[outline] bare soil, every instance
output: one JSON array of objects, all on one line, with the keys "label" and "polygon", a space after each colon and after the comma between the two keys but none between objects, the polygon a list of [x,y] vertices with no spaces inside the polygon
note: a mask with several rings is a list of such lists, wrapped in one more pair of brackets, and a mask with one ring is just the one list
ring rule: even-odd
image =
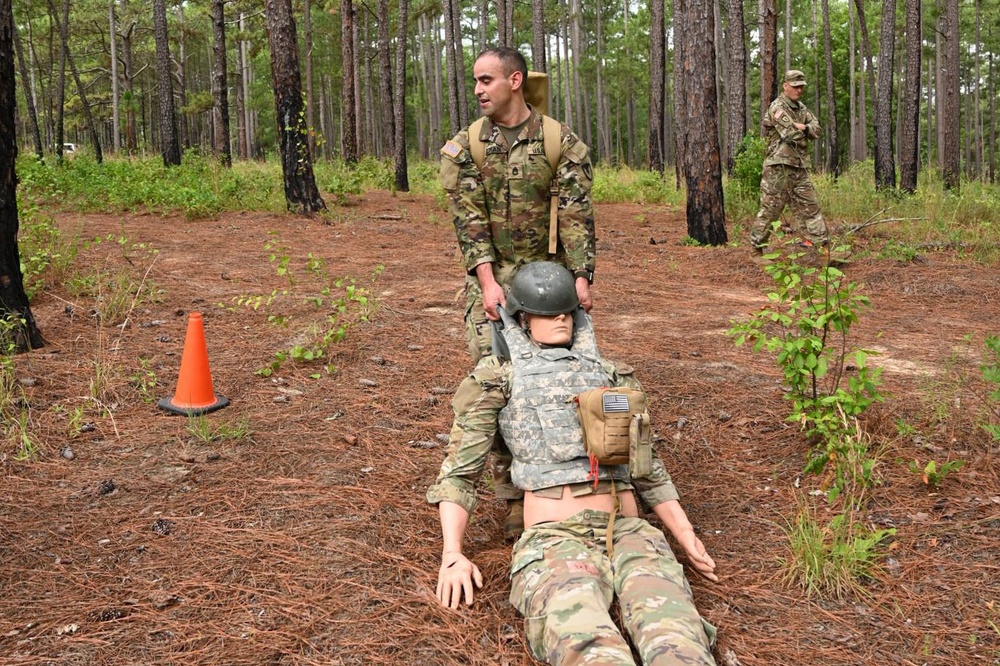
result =
[{"label": "bare soil", "polygon": [[[468,534],[469,552],[487,578],[473,608],[455,612],[439,608],[433,598],[440,547],[436,511],[423,500],[443,457],[451,417],[450,394],[470,367],[462,330],[461,275],[451,223],[431,198],[375,192],[335,213],[333,221],[248,213],[198,221],[142,215],[57,215],[63,233],[88,238],[125,235],[129,243],[104,242],[82,250],[72,271],[79,276],[125,272],[162,296],[137,299],[123,325],[94,318],[95,302],[60,285],[34,297],[33,308],[49,345],[16,358],[35,455],[20,461],[8,445],[0,465],[0,662],[7,664],[421,664],[530,665],[518,616],[507,601],[510,545],[500,536],[503,507],[487,489]],[[1000,664],[1000,484],[996,444],[977,425],[989,418],[979,371],[985,335],[998,332],[997,271],[944,251],[907,263],[860,257],[846,269],[873,300],[857,327],[854,344],[878,350],[887,400],[863,419],[880,453],[882,483],[861,517],[872,528],[896,527],[883,572],[845,599],[810,597],[783,579],[781,560],[789,555],[783,530],[822,479],[801,475],[807,446],[788,413],[774,360],[735,346],[725,332],[732,321],[761,307],[769,280],[745,248],[693,248],[679,243],[686,233],[683,212],[660,206],[598,205],[599,266],[595,287],[595,326],[605,355],[632,364],[651,395],[659,452],[672,472],[692,521],[718,564],[718,585],[690,576],[698,607],[719,630],[719,664]],[[325,260],[328,273],[371,289],[375,310],[329,349],[323,364],[286,363],[269,378],[255,374],[281,350],[306,340],[305,325],[332,311],[302,302],[318,283],[305,266],[309,253]],[[213,386],[233,404],[200,420],[170,415],[151,400],[173,395],[190,311],[203,312]],[[896,460],[967,460],[934,491]],[[205,426],[251,429],[209,439],[191,433]],[[276,298],[256,310],[236,304],[241,295]],[[287,255],[295,284],[276,270]],[[859,247],[878,247],[878,235],[858,239]]]}]

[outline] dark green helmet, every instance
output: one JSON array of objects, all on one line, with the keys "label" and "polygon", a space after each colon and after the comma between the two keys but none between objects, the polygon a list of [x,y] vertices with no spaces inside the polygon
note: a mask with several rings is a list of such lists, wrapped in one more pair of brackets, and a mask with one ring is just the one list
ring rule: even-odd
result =
[{"label": "dark green helmet", "polygon": [[571,312],[580,307],[573,275],[564,266],[550,262],[535,262],[527,264],[520,268],[512,279],[505,309],[515,320],[520,312],[551,316]]}]

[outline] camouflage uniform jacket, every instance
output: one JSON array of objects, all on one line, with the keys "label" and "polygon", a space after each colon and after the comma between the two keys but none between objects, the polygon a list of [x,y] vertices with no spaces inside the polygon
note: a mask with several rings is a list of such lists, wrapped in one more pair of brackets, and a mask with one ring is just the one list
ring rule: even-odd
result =
[{"label": "camouflage uniform jacket", "polygon": [[[764,166],[783,165],[806,169],[811,168],[811,158],[807,140],[820,138],[820,127],[817,119],[803,103],[792,101],[782,93],[771,103],[763,124],[767,143]],[[794,123],[806,125],[806,131],[795,129]]]},{"label": "camouflage uniform jacket", "polygon": [[[499,414],[507,405],[511,395],[514,370],[511,362],[502,362],[493,355],[481,360],[471,374],[462,382],[453,399],[454,418],[447,455],[442,465],[436,483],[427,491],[427,501],[433,504],[448,501],[458,504],[471,514],[477,503],[475,487],[485,467],[498,427]],[[653,469],[648,477],[631,479],[630,483],[618,482],[617,488],[635,488],[646,505],[651,507],[679,497],[671,478],[659,459],[654,456]],[[616,366],[602,358],[601,362],[607,386],[642,389],[628,366]],[[592,481],[569,485],[574,496],[595,492]],[[604,481],[596,488],[598,493],[610,492],[610,481]],[[544,491],[535,493],[545,496]]]},{"label": "camouflage uniform jacket", "polygon": [[[485,143],[485,154],[481,171],[476,165],[469,151],[468,127],[441,148],[441,181],[449,201],[465,268],[471,275],[479,264],[491,262],[503,267],[551,259],[548,254],[548,239],[551,169],[544,152],[541,116],[533,111],[513,146],[509,146],[501,130],[489,118],[482,125],[481,137]],[[555,259],[576,274],[592,273],[595,265],[595,231],[591,192],[593,174],[588,148],[567,126],[561,125],[561,152],[556,171],[559,198],[558,225],[559,248]]]}]

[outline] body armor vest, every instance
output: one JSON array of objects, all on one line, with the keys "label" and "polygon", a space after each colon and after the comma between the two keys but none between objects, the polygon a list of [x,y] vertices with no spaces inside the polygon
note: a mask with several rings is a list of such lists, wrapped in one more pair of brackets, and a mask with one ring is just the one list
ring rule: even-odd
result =
[{"label": "body armor vest", "polygon": [[[602,366],[589,316],[580,309],[574,313],[574,338],[571,348],[542,348],[533,343],[514,321],[500,310],[505,325],[502,334],[507,344],[512,367],[510,396],[507,404],[499,413],[499,429],[513,456],[511,474],[514,485],[525,490],[534,490],[594,480],[573,398],[581,392],[608,385],[608,377]],[[629,481],[628,465],[600,466],[597,477],[601,480],[613,479]]]}]

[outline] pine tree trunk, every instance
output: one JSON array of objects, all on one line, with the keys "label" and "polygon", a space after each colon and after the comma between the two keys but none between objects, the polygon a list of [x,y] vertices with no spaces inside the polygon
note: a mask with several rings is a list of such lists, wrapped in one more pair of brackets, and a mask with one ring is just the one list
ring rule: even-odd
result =
[{"label": "pine tree trunk", "polygon": [[849,132],[848,165],[858,160],[857,115],[857,88],[856,65],[856,47],[854,25],[853,2],[847,0],[849,21],[848,25],[849,43],[848,49],[849,57]]},{"label": "pine tree trunk", "polygon": [[988,75],[989,79],[990,119],[990,131],[989,154],[988,160],[989,168],[989,182],[994,185],[996,181],[996,174],[995,170],[996,162],[996,155],[998,148],[996,130],[997,126],[996,109],[996,94],[994,82],[995,73],[994,68],[994,55],[991,50],[989,57]]},{"label": "pine tree trunk", "polygon": [[408,36],[408,5],[407,0],[399,0],[399,23],[395,56],[396,69],[395,74],[394,97],[394,142],[395,187],[397,191],[409,192],[407,169],[406,136],[406,112],[405,108],[406,92],[406,56]]},{"label": "pine tree trunk", "polygon": [[110,0],[109,5],[109,34],[110,56],[110,75],[112,86],[112,146],[115,153],[120,152],[121,148],[120,103],[120,84],[118,72],[117,37],[117,26],[115,8],[115,0]]},{"label": "pine tree trunk", "polygon": [[462,45],[461,12],[459,0],[450,0],[452,7],[453,34],[457,36],[454,44],[456,63],[456,91],[458,102],[459,116],[458,121],[461,127],[467,127],[470,122],[467,96],[466,91],[466,75],[464,61],[464,50]]},{"label": "pine tree trunk", "polygon": [[191,146],[189,132],[189,125],[187,113],[183,111],[187,104],[187,91],[185,35],[187,27],[184,25],[183,4],[177,7],[179,12],[178,49],[178,56],[176,60],[176,72],[178,99],[180,108],[180,112],[177,117],[178,123],[178,137],[182,152]]},{"label": "pine tree trunk", "polygon": [[[244,54],[244,43],[243,39],[237,39],[236,62],[238,71],[236,91],[237,143],[237,152],[240,159],[248,159],[248,136],[246,102],[247,93],[246,78],[246,64]],[[241,12],[238,22],[240,32],[242,32],[244,18]]]},{"label": "pine tree trunk", "polygon": [[544,0],[532,0],[532,70],[539,72],[547,72],[547,65],[545,57],[545,39],[546,35],[544,19]]},{"label": "pine tree trunk", "polygon": [[304,117],[295,23],[292,17],[290,0],[266,0],[265,4],[278,134],[284,181],[284,191],[288,210],[302,214],[310,214],[327,208],[316,186],[307,140],[308,129]]},{"label": "pine tree trunk", "polygon": [[867,125],[867,115],[866,102],[870,95],[876,95],[875,73],[873,63],[864,5],[865,0],[853,0],[857,15],[858,23],[861,34],[861,44],[867,81],[867,86],[861,82],[861,103],[859,123],[863,139],[863,152],[859,159],[865,159],[867,151],[867,141],[866,137]]},{"label": "pine tree trunk", "polygon": [[[508,0],[500,0],[496,0],[495,7],[495,12],[497,23],[497,28],[498,36],[496,41],[499,46],[508,46],[506,39],[507,30],[506,26],[507,18],[507,14],[506,7]],[[509,0],[511,3],[515,0]]]},{"label": "pine tree trunk", "polygon": [[44,161],[44,156],[43,147],[34,98],[29,87],[29,77],[21,43],[17,30],[12,30],[12,36],[17,58],[28,111],[32,137],[35,149],[36,155],[39,161]]},{"label": "pine tree trunk", "polygon": [[981,0],[975,0],[975,38],[976,52],[974,60],[974,76],[975,84],[973,90],[973,104],[974,112],[973,116],[975,149],[975,172],[977,178],[981,178],[983,173],[982,116],[980,97],[981,72],[980,68],[983,45],[981,38]]},{"label": "pine tree trunk", "polygon": [[760,42],[760,54],[761,70],[760,75],[761,89],[760,102],[761,134],[764,134],[763,120],[770,104],[777,96],[779,87],[777,69],[777,20],[775,4],[775,0],[759,0]]},{"label": "pine tree trunk", "polygon": [[350,164],[357,163],[358,159],[357,120],[355,113],[354,80],[354,43],[353,38],[354,12],[352,0],[341,0],[342,38],[342,109],[341,113],[342,121],[343,144],[341,152],[344,160]]},{"label": "pine tree trunk", "polygon": [[662,176],[664,171],[663,148],[663,103],[665,80],[665,38],[664,5],[663,0],[650,0],[650,86],[648,152],[649,168]]},{"label": "pine tree trunk", "polygon": [[227,58],[225,37],[224,4],[225,0],[211,0],[211,17],[213,28],[213,64],[212,81],[213,103],[213,149],[216,156],[226,167],[232,166],[232,158],[230,138],[227,74]]},{"label": "pine tree trunk", "polygon": [[572,81],[573,87],[574,115],[578,134],[583,136],[583,130],[580,126],[583,122],[583,111],[584,105],[580,74],[581,68],[581,58],[583,47],[581,36],[581,28],[582,12],[580,0],[571,0],[571,10],[572,14],[570,28],[571,44],[573,52],[571,61],[573,69]]},{"label": "pine tree trunk", "polygon": [[177,122],[174,107],[166,13],[165,0],[153,0],[154,30],[156,49],[160,144],[161,153],[165,167],[181,165],[181,156],[178,138]]},{"label": "pine tree trunk", "polygon": [[311,17],[311,0],[304,0],[303,16],[304,24],[305,88],[306,120],[308,131],[308,144],[310,155],[314,160],[317,158],[316,145],[315,102],[314,93],[313,60],[313,35]]},{"label": "pine tree trunk", "polygon": [[784,70],[787,71],[791,69],[791,43],[792,21],[792,0],[786,0],[785,15],[784,40]]},{"label": "pine tree trunk", "polygon": [[838,137],[833,68],[833,61],[829,12],[829,0],[822,0],[822,5],[826,78],[826,91],[828,115],[826,124],[828,143],[826,169],[836,177],[840,172],[839,157],[839,142]]},{"label": "pine tree trunk", "polygon": [[728,241],[725,225],[721,164],[718,140],[717,102],[715,76],[714,14],[712,0],[677,0],[675,7],[675,20],[678,56],[675,61],[675,71],[680,72],[680,80],[676,86],[677,112],[681,134],[680,150],[687,193],[686,217],[688,235],[702,244],[721,245]]},{"label": "pine tree trunk", "polygon": [[610,152],[609,132],[607,115],[605,111],[603,84],[603,70],[602,53],[603,49],[602,10],[602,3],[598,3],[596,11],[596,61],[597,67],[595,88],[597,101],[596,121],[597,121],[598,154],[595,161],[607,159]]},{"label": "pine tree trunk", "polygon": [[[63,159],[63,145],[65,141],[65,127],[64,122],[65,114],[66,84],[65,80],[66,64],[66,49],[59,49],[58,81],[56,95],[56,131],[55,148],[58,161]],[[57,25],[59,20],[55,9],[51,0],[48,2],[50,17],[53,25]],[[64,0],[64,15],[63,24],[67,23],[69,11],[69,0]]]},{"label": "pine tree trunk", "polygon": [[38,328],[31,310],[28,298],[24,290],[17,239],[19,225],[16,198],[17,180],[15,164],[17,154],[16,133],[16,93],[13,60],[14,42],[14,26],[11,0],[0,0],[0,318],[11,318],[14,327],[12,342],[17,350],[21,351],[44,346],[45,342]]},{"label": "pine tree trunk", "polygon": [[892,189],[896,188],[895,166],[893,156],[893,135],[894,119],[892,111],[895,41],[895,16],[896,0],[883,0],[879,58],[878,83],[875,89],[877,93],[874,122],[875,126],[875,184],[877,189]]},{"label": "pine tree trunk", "polygon": [[446,0],[443,4],[444,14],[443,18],[445,31],[445,48],[446,72],[448,88],[449,136],[457,134],[461,127],[460,123],[461,119],[459,108],[456,56],[456,39],[460,39],[461,35],[455,35],[454,24],[451,17],[451,0]]},{"label": "pine tree trunk", "polygon": [[745,26],[742,0],[728,0],[727,6],[726,47],[729,62],[727,72],[728,76],[725,88],[727,108],[726,117],[727,135],[725,165],[727,173],[732,175],[736,157],[748,129],[746,110],[747,102],[747,56],[745,42]]},{"label": "pine tree trunk", "polygon": [[921,61],[922,33],[921,0],[906,0],[906,45],[903,117],[901,136],[900,165],[900,185],[902,190],[912,194],[916,190],[919,167],[919,115],[922,65]]},{"label": "pine tree trunk", "polygon": [[942,64],[942,80],[944,87],[943,91],[939,89],[943,110],[942,122],[944,127],[941,149],[943,157],[942,166],[942,175],[945,188],[958,190],[960,186],[960,108],[959,79],[960,54],[959,33],[959,15],[958,0],[944,0],[944,9],[945,29],[943,35],[945,60]]},{"label": "pine tree trunk", "polygon": [[396,138],[392,72],[391,63],[391,49],[389,37],[389,19],[388,0],[378,0],[378,56],[380,68],[379,84],[380,98],[381,124],[384,130],[384,138],[385,154],[389,156],[395,156],[395,142]]}]

